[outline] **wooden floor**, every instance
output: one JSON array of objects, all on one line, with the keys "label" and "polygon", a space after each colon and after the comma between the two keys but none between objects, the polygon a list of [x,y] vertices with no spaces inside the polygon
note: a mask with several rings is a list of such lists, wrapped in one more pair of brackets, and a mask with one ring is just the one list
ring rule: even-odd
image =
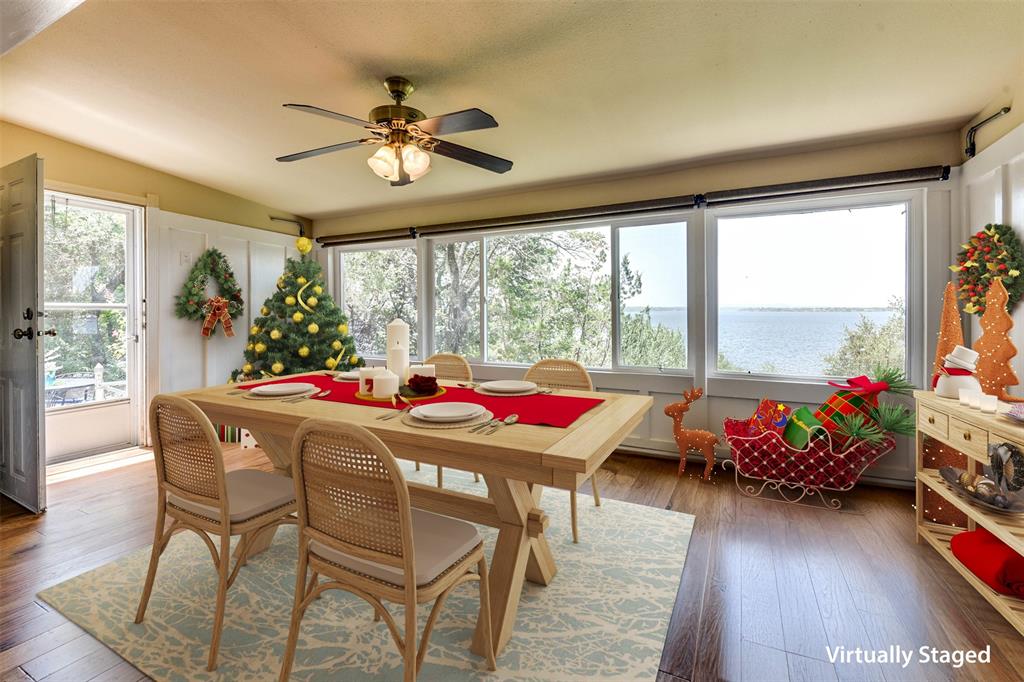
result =
[{"label": "wooden floor", "polygon": [[[661,663],[659,682],[686,680],[928,680],[1024,680],[1024,641],[931,548],[913,543],[913,501],[911,492],[865,487],[847,498],[851,513],[838,513],[742,497],[729,476],[717,471],[710,484],[688,475],[677,479],[672,461],[615,455],[599,473],[602,496],[695,514],[697,519]],[[3,682],[37,680],[132,682],[145,676],[34,597],[39,590],[104,564],[151,542],[155,503],[153,464],[149,462],[50,485],[48,513],[33,518],[6,502],[0,504],[0,678]],[[831,665],[826,650],[829,645],[881,649],[896,644],[916,651],[922,644],[942,649],[978,649],[992,644],[992,664],[955,670],[947,666]],[[228,449],[228,468],[270,465],[258,450]],[[588,513],[589,496],[581,495],[581,514]]]}]

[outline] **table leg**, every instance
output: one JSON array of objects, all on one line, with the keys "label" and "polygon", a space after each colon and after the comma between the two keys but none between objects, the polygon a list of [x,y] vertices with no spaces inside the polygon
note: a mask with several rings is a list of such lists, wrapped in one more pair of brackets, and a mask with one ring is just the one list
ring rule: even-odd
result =
[{"label": "table leg", "polygon": [[[291,466],[291,439],[285,436],[263,432],[250,430],[250,433],[273,464],[275,468],[275,473],[286,476],[290,476]],[[254,539],[247,552],[246,560],[268,549],[273,542],[278,527],[273,528],[262,532]],[[237,561],[239,551],[247,537],[243,536],[234,554]]]},{"label": "table leg", "polygon": [[[501,522],[491,565],[489,580],[490,589],[492,638],[496,655],[504,648],[513,632],[523,585],[534,544],[527,532],[526,524],[529,511],[534,507],[535,502],[532,492],[525,482],[506,479],[485,474],[484,477]],[[471,649],[475,653],[482,655],[483,639],[481,633],[486,624],[479,621]],[[546,543],[541,546],[538,555],[542,554],[546,548]],[[551,558],[549,550],[545,558]]]},{"label": "table leg", "polygon": [[[544,533],[535,537],[530,539],[531,548],[526,569],[526,580],[536,584],[549,585],[557,572],[553,556]],[[541,496],[543,492],[543,486],[535,484],[529,484],[534,507],[539,509]]]}]

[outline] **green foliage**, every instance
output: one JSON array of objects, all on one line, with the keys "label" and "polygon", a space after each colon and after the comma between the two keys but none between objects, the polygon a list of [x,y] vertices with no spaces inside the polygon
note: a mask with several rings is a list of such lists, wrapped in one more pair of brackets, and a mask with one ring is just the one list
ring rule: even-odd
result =
[{"label": "green foliage", "polygon": [[849,377],[870,374],[878,367],[906,367],[905,305],[901,298],[894,298],[890,302],[893,311],[889,319],[879,326],[863,315],[855,328],[846,328],[844,341],[835,353],[826,356],[824,373],[829,376]]},{"label": "green foliage", "polygon": [[994,278],[1001,278],[1009,296],[1007,310],[1011,312],[1024,293],[1024,249],[1012,226],[1000,224],[987,224],[984,228],[971,236],[958,253],[955,265],[950,267],[957,278],[958,298],[964,303],[963,310],[971,314],[982,314],[985,309],[985,297]]},{"label": "green foliage", "polygon": [[[346,316],[323,288],[324,281],[321,266],[311,257],[305,256],[300,259],[288,258],[283,276],[278,281],[276,292],[266,300],[251,328],[245,353],[246,367],[233,371],[232,380],[236,381],[270,375],[289,374],[326,369],[347,370],[366,365],[363,358],[357,355],[355,339],[349,332]],[[303,347],[309,352],[302,355]]]},{"label": "green foliage", "polygon": [[880,443],[885,438],[885,434],[878,424],[868,419],[860,412],[854,412],[850,414],[836,414],[833,418],[836,424],[836,433],[847,439],[845,450],[862,440],[872,444]]},{"label": "green foliage", "polygon": [[344,299],[356,345],[364,353],[382,356],[385,352],[387,324],[398,317],[410,325],[410,352],[415,355],[418,347],[416,257],[415,248],[402,248],[350,252],[344,253],[345,286]]},{"label": "green foliage", "polygon": [[[206,290],[211,276],[217,285],[217,292],[215,296],[226,298],[228,313],[231,319],[236,319],[245,312],[242,292],[226,256],[216,248],[209,248],[197,258],[182,288],[182,293],[175,297],[175,315],[180,318],[194,320],[204,320],[208,313],[205,304],[207,300]],[[211,332],[216,333],[216,325]]]},{"label": "green foliage", "polygon": [[887,392],[901,394],[908,394],[913,390],[914,386],[907,379],[904,370],[896,367],[889,367],[877,365],[872,373],[875,382],[885,382],[888,386]]},{"label": "green foliage", "polygon": [[883,432],[906,436],[913,436],[916,432],[916,415],[903,405],[892,403],[880,403],[878,407],[872,409],[871,416]]}]

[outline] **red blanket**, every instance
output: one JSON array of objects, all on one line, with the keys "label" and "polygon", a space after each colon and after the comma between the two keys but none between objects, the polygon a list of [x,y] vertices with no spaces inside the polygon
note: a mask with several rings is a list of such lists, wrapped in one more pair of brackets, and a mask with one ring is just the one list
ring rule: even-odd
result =
[{"label": "red blanket", "polygon": [[960,533],[952,537],[950,545],[953,553],[961,563],[980,579],[999,593],[1024,599],[1024,557],[1019,554],[988,531],[980,527],[973,531]]},{"label": "red blanket", "polygon": [[[436,398],[415,401],[415,405],[437,402],[468,402],[482,405],[500,419],[514,413],[518,415],[518,420],[520,424],[546,425],[564,428],[570,426],[581,416],[604,401],[602,399],[573,396],[536,394],[528,396],[510,396],[506,397],[482,395],[471,389],[448,386],[445,394]],[[262,382],[243,387],[247,389],[266,384],[301,382],[312,383],[322,390],[330,389],[332,393],[316,400],[366,405],[394,410],[390,402],[367,401],[356,397],[359,382],[336,382],[328,375],[309,375]],[[398,408],[405,406],[400,402]]]}]

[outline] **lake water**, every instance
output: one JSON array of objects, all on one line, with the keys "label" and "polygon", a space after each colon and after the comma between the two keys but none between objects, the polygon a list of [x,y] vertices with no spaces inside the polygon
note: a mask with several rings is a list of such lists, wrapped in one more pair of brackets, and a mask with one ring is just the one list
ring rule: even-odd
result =
[{"label": "lake water", "polygon": [[[719,314],[719,350],[732,365],[754,372],[764,371],[769,368],[776,373],[807,375],[823,375],[824,356],[836,352],[845,338],[844,329],[856,327],[863,315],[876,324],[884,323],[892,313],[887,310],[793,310],[734,308],[722,308]],[[652,322],[686,333],[686,308],[659,308],[651,310]]]}]

